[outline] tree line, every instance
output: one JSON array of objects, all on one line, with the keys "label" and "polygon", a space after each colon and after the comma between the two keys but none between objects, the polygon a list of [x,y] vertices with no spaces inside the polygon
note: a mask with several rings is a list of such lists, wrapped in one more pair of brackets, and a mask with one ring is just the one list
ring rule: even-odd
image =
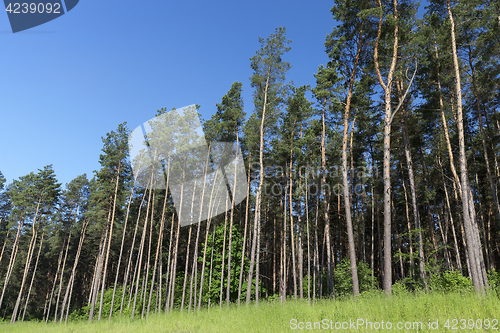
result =
[{"label": "tree line", "polygon": [[[62,187],[50,165],[7,184],[0,172],[0,318],[14,322],[21,320],[66,321],[70,318],[101,319],[118,314],[144,318],[153,312],[194,311],[210,305],[258,302],[262,299],[318,299],[381,289],[390,294],[395,283],[408,289],[433,289],[435,278],[451,273],[470,281],[477,292],[484,294],[499,262],[500,206],[498,197],[500,133],[500,58],[500,4],[496,1],[469,1],[431,0],[422,18],[417,17],[418,3],[408,0],[335,0],[331,11],[335,24],[324,43],[329,62],[318,67],[315,86],[295,86],[286,79],[291,65],[286,59],[292,45],[282,26],[260,41],[260,48],[250,60],[253,113],[245,114],[241,82],[234,82],[210,119],[202,121],[206,142],[213,153],[217,142],[234,143],[245,167],[246,197],[240,204],[229,196],[220,201],[222,214],[182,228],[180,212],[173,202],[172,191],[159,188],[146,178],[142,187],[131,164],[128,143],[131,132],[124,122],[104,137],[99,169],[90,179],[84,174]],[[164,159],[159,174],[167,188],[179,179],[171,175],[176,165]],[[207,189],[201,196],[210,203],[213,195]],[[208,156],[203,167],[217,166]],[[167,108],[158,110],[156,116],[168,114]],[[198,106],[189,113],[196,118]],[[199,214],[191,209],[188,216]]]}]

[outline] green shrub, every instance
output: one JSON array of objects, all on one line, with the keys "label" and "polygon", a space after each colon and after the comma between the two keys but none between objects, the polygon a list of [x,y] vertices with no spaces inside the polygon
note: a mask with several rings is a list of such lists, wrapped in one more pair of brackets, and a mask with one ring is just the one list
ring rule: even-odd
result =
[{"label": "green shrub", "polygon": [[488,271],[487,275],[488,277],[488,281],[490,288],[500,296],[500,271],[496,270],[493,269],[493,270]]},{"label": "green shrub", "polygon": [[446,271],[441,274],[442,275],[434,274],[431,275],[431,279],[430,288],[438,291],[449,292],[466,291],[470,290],[472,286],[472,282],[469,278],[464,276],[458,271]]},{"label": "green shrub", "polygon": [[[336,295],[341,297],[345,296],[352,295],[353,291],[350,260],[344,258],[341,263],[336,266],[334,275],[335,291]],[[357,266],[359,287],[360,293],[368,291],[372,289],[372,271],[369,267],[367,263],[360,261]]]}]

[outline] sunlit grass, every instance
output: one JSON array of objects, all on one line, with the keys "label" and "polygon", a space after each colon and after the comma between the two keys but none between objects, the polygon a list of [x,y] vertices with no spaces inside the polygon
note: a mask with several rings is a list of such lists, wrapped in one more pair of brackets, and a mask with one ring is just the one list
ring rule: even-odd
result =
[{"label": "sunlit grass", "polygon": [[[0,324],[0,332],[74,332],[78,333],[91,332],[229,332],[270,332],[311,331],[306,329],[292,330],[291,320],[295,318],[297,323],[320,322],[326,318],[328,323],[356,321],[360,319],[374,323],[391,322],[394,329],[379,331],[408,332],[449,332],[487,331],[476,329],[460,329],[460,323],[455,330],[444,328],[447,319],[500,320],[500,299],[495,295],[480,297],[473,293],[455,293],[451,294],[431,293],[405,293],[389,297],[377,292],[363,295],[356,300],[349,298],[338,300],[322,300],[314,304],[303,301],[288,300],[283,305],[278,301],[271,302],[261,301],[258,307],[251,305],[216,306],[193,313],[181,312],[177,310],[170,313],[151,314],[148,319],[131,319],[127,317],[117,317],[108,322],[107,318],[99,322],[88,323],[87,321],[70,322],[66,325],[52,323],[48,324],[32,322],[11,324],[5,323]],[[395,325],[399,322],[423,322],[423,330],[398,330]],[[361,326],[356,329],[342,329],[333,331],[352,332],[367,332],[378,331]],[[438,323],[438,329],[428,329],[429,320]],[[494,332],[500,330],[500,322],[495,330],[488,330]],[[329,329],[316,329],[316,331],[328,331]]]}]

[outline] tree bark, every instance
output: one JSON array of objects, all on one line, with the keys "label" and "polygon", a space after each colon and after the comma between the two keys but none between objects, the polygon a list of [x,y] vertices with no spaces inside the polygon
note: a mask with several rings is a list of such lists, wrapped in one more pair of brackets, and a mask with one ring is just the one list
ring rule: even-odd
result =
[{"label": "tree bark", "polygon": [[465,144],[463,120],[462,101],[460,74],[455,37],[455,27],[451,7],[450,0],[447,0],[447,9],[450,22],[452,45],[452,52],[454,65],[457,100],[457,122],[459,141],[459,159],[460,171],[461,191],[463,211],[464,224],[470,263],[470,274],[475,288],[478,293],[484,291],[485,285],[482,274],[480,266],[480,259],[482,256],[482,252],[476,238],[477,230],[477,225],[470,213],[474,214],[474,207],[469,207],[472,201],[469,181],[468,176],[465,149]]},{"label": "tree bark", "polygon": [[[250,304],[252,286],[253,274],[256,252],[260,248],[260,244],[257,244],[258,239],[257,237],[260,226],[261,202],[262,192],[262,188],[264,177],[263,152],[264,148],[264,135],[266,114],[266,110],[270,77],[271,73],[271,65],[269,65],[267,72],[264,93],[263,109],[260,130],[259,164],[260,169],[259,172],[259,183],[256,194],[256,200],[254,226],[254,231],[251,254],[247,288],[246,303]],[[258,290],[258,285],[256,285],[256,290]]]},{"label": "tree bark", "polygon": [[[384,269],[383,288],[386,293],[392,294],[392,273],[391,229],[391,195],[390,172],[391,165],[390,150],[390,142],[392,115],[392,110],[391,101],[393,77],[396,67],[398,52],[399,30],[398,21],[397,0],[393,0],[394,14],[395,23],[393,49],[392,59],[389,71],[387,77],[387,85],[383,81],[379,67],[378,54],[378,47],[382,30],[382,13],[380,13],[377,37],[374,52],[374,58],[375,66],[379,82],[385,93],[385,106],[384,129],[384,146],[383,150],[384,154],[383,180],[384,186]],[[382,10],[381,0],[377,1]]]}]

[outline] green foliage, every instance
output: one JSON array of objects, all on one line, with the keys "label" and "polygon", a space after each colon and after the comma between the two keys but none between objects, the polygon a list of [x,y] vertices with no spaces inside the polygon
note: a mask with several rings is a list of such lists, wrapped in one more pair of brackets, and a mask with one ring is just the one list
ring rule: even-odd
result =
[{"label": "green foliage", "polygon": [[409,291],[408,287],[407,286],[404,282],[405,281],[396,281],[392,286],[392,293],[395,295],[403,295],[408,293]]},{"label": "green foliage", "polygon": [[500,271],[498,270],[493,270],[495,269],[491,270],[487,273],[488,279],[488,281],[490,288],[500,296]]},{"label": "green foliage", "polygon": [[[342,297],[352,295],[353,291],[351,270],[350,259],[344,258],[341,263],[336,266],[334,276],[335,289],[336,295]],[[372,272],[367,263],[360,261],[357,266],[359,285],[360,293],[366,292],[372,290]]]},{"label": "green foliage", "polygon": [[470,278],[462,276],[459,271],[446,271],[441,274],[432,273],[431,275],[429,287],[433,290],[447,292],[454,292],[472,290],[472,283]]},{"label": "green foliage", "polygon": [[[210,304],[217,304],[220,302],[221,278],[224,279],[222,287],[223,298],[224,302],[226,298],[227,278],[227,269],[229,230],[229,222],[227,225],[225,246],[226,248],[224,259],[224,271],[222,271],[222,266],[224,239],[224,223],[215,226],[215,235],[213,232],[209,237],[209,242],[207,248],[205,267],[205,273],[203,289],[202,304],[207,304],[210,298]],[[236,225],[233,225],[232,238],[232,249],[230,295],[231,302],[237,301],[238,294],[239,280],[241,265],[241,258],[243,246],[243,239],[241,231]],[[247,287],[246,279],[248,275],[249,267],[249,259],[245,256],[243,274],[243,279],[241,296],[241,300],[245,299]],[[201,251],[197,261],[202,265],[203,259],[203,251]],[[209,289],[210,277],[210,269],[212,259],[212,269],[211,284]],[[265,291],[261,283],[261,294]],[[204,243],[201,248],[204,249]]]}]

